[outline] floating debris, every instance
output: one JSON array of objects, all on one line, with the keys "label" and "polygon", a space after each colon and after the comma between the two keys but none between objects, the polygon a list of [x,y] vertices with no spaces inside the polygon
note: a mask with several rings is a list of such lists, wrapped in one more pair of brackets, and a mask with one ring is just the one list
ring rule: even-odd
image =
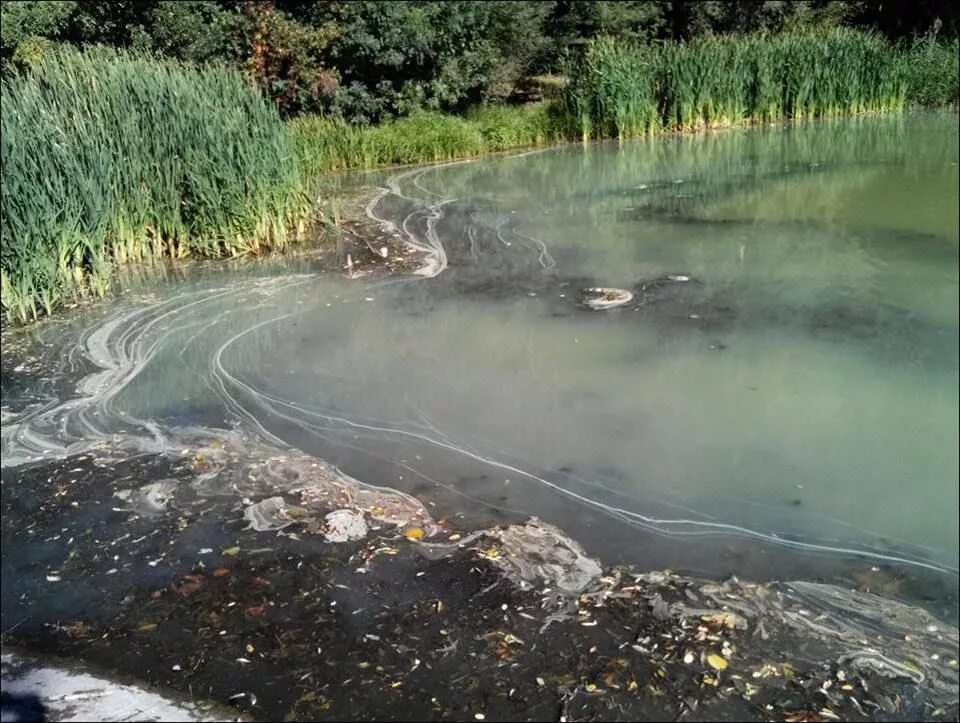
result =
[{"label": "floating debris", "polygon": [[144,485],[134,490],[126,489],[115,492],[114,496],[128,503],[132,512],[147,516],[160,514],[166,511],[169,503],[172,499],[178,484],[175,480],[167,479]]},{"label": "floating debris", "polygon": [[362,514],[356,511],[347,509],[339,509],[329,513],[325,517],[325,527],[324,536],[327,541],[337,543],[360,539],[366,536],[368,530],[366,522]]},{"label": "floating debris", "polygon": [[499,548],[481,550],[481,555],[491,560],[509,577],[521,583],[534,584],[545,584],[563,593],[575,594],[580,592],[601,575],[602,569],[599,563],[587,555],[578,543],[553,525],[532,518],[523,524],[484,532],[485,536],[496,538],[500,543]]},{"label": "floating debris", "polygon": [[306,511],[302,508],[289,506],[281,496],[275,496],[260,501],[247,507],[244,511],[244,517],[249,523],[250,528],[259,532],[281,530],[293,524],[301,518]]},{"label": "floating debris", "polygon": [[588,308],[595,310],[604,310],[621,306],[628,303],[633,300],[633,293],[627,290],[608,287],[595,287],[584,289],[581,293],[581,303]]}]

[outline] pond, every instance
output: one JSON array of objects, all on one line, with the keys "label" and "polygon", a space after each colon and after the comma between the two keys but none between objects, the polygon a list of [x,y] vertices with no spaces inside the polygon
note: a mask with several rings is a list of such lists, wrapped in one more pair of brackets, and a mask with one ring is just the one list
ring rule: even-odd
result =
[{"label": "pond", "polygon": [[[324,459],[358,480],[414,494],[438,518],[455,518],[464,529],[537,517],[559,526],[605,563],[627,562],[716,576],[825,577],[885,566],[944,578],[955,591],[958,562],[958,116],[932,115],[874,118],[587,145],[343,178],[342,185],[373,187],[366,210],[387,232],[420,248],[428,261],[421,273],[397,276],[315,273],[309,259],[272,260],[245,269],[198,272],[172,283],[152,283],[37,332],[73,377],[83,379],[79,393],[55,393],[53,380],[21,385],[13,373],[4,380],[3,467],[94,448],[105,440],[135,452],[176,449],[184,430],[229,429],[269,449],[296,448]],[[625,288],[633,299],[615,308],[595,312],[581,304],[584,288]]]}]

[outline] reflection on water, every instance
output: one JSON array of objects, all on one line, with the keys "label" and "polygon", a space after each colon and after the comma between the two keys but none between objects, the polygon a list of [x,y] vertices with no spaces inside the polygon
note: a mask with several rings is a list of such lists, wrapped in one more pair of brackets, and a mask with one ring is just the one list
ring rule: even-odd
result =
[{"label": "reflection on water", "polygon": [[[343,278],[310,274],[305,261],[275,261],[252,272],[198,276],[158,289],[154,305],[128,303],[74,340],[107,370],[86,385],[86,398],[4,427],[4,466],[47,450],[64,452],[125,429],[159,450],[178,425],[239,425],[276,445],[291,445],[327,459],[358,479],[399,487],[473,525],[535,515],[558,524],[602,557],[720,572],[783,571],[784,559],[839,560],[855,552],[871,564],[896,562],[955,572],[958,565],[958,151],[956,115],[871,119],[561,149],[364,177],[362,183],[386,186],[368,212],[432,254],[431,278]],[[637,290],[635,303],[607,312],[589,312],[576,304],[579,289],[595,284]],[[670,274],[688,274],[690,282],[644,284]]]}]

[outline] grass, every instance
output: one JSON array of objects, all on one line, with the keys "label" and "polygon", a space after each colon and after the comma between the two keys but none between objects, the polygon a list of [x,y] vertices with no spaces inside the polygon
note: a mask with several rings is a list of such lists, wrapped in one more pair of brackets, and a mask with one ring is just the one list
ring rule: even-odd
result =
[{"label": "grass", "polygon": [[3,191],[0,208],[0,302],[7,319],[24,323],[64,302],[107,292],[114,264],[171,256],[235,256],[283,246],[303,231],[310,209],[292,146],[278,115],[238,73],[224,68],[200,68],[105,50],[79,52],[63,50],[46,57],[25,73],[2,78],[2,137]]},{"label": "grass", "polygon": [[372,126],[351,125],[339,120],[317,116],[302,117],[289,122],[289,129],[305,173],[317,175],[348,169],[363,169],[383,166],[459,159],[487,153],[540,145],[565,139],[557,127],[549,104],[541,103],[524,106],[483,106],[472,110],[464,117],[431,112],[419,112],[407,117]]}]

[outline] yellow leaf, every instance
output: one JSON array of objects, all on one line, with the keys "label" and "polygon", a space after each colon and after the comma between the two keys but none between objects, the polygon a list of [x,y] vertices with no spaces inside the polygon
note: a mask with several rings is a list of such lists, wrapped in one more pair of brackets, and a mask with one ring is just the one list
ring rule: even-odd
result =
[{"label": "yellow leaf", "polygon": [[380,506],[376,506],[370,509],[371,515],[376,516],[381,516],[385,515],[386,511],[385,507]]},{"label": "yellow leaf", "polygon": [[413,527],[405,529],[404,535],[409,539],[413,539],[415,540],[420,539],[424,536],[424,532],[421,528],[417,527]]},{"label": "yellow leaf", "polygon": [[716,670],[721,671],[727,668],[728,664],[725,658],[715,653],[712,653],[707,656],[707,661],[710,666]]},{"label": "yellow leaf", "polygon": [[143,623],[136,629],[139,631],[151,631],[157,628],[157,623]]},{"label": "yellow leaf", "polygon": [[246,652],[249,653],[253,653],[255,649],[253,645],[248,643],[245,648]]},{"label": "yellow leaf", "polygon": [[719,626],[723,626],[733,629],[744,624],[737,615],[730,612],[722,611],[716,613],[701,616],[701,619],[705,622]]},{"label": "yellow leaf", "polygon": [[228,556],[234,556],[239,553],[241,548],[238,546],[233,546],[223,550],[221,554]]}]

